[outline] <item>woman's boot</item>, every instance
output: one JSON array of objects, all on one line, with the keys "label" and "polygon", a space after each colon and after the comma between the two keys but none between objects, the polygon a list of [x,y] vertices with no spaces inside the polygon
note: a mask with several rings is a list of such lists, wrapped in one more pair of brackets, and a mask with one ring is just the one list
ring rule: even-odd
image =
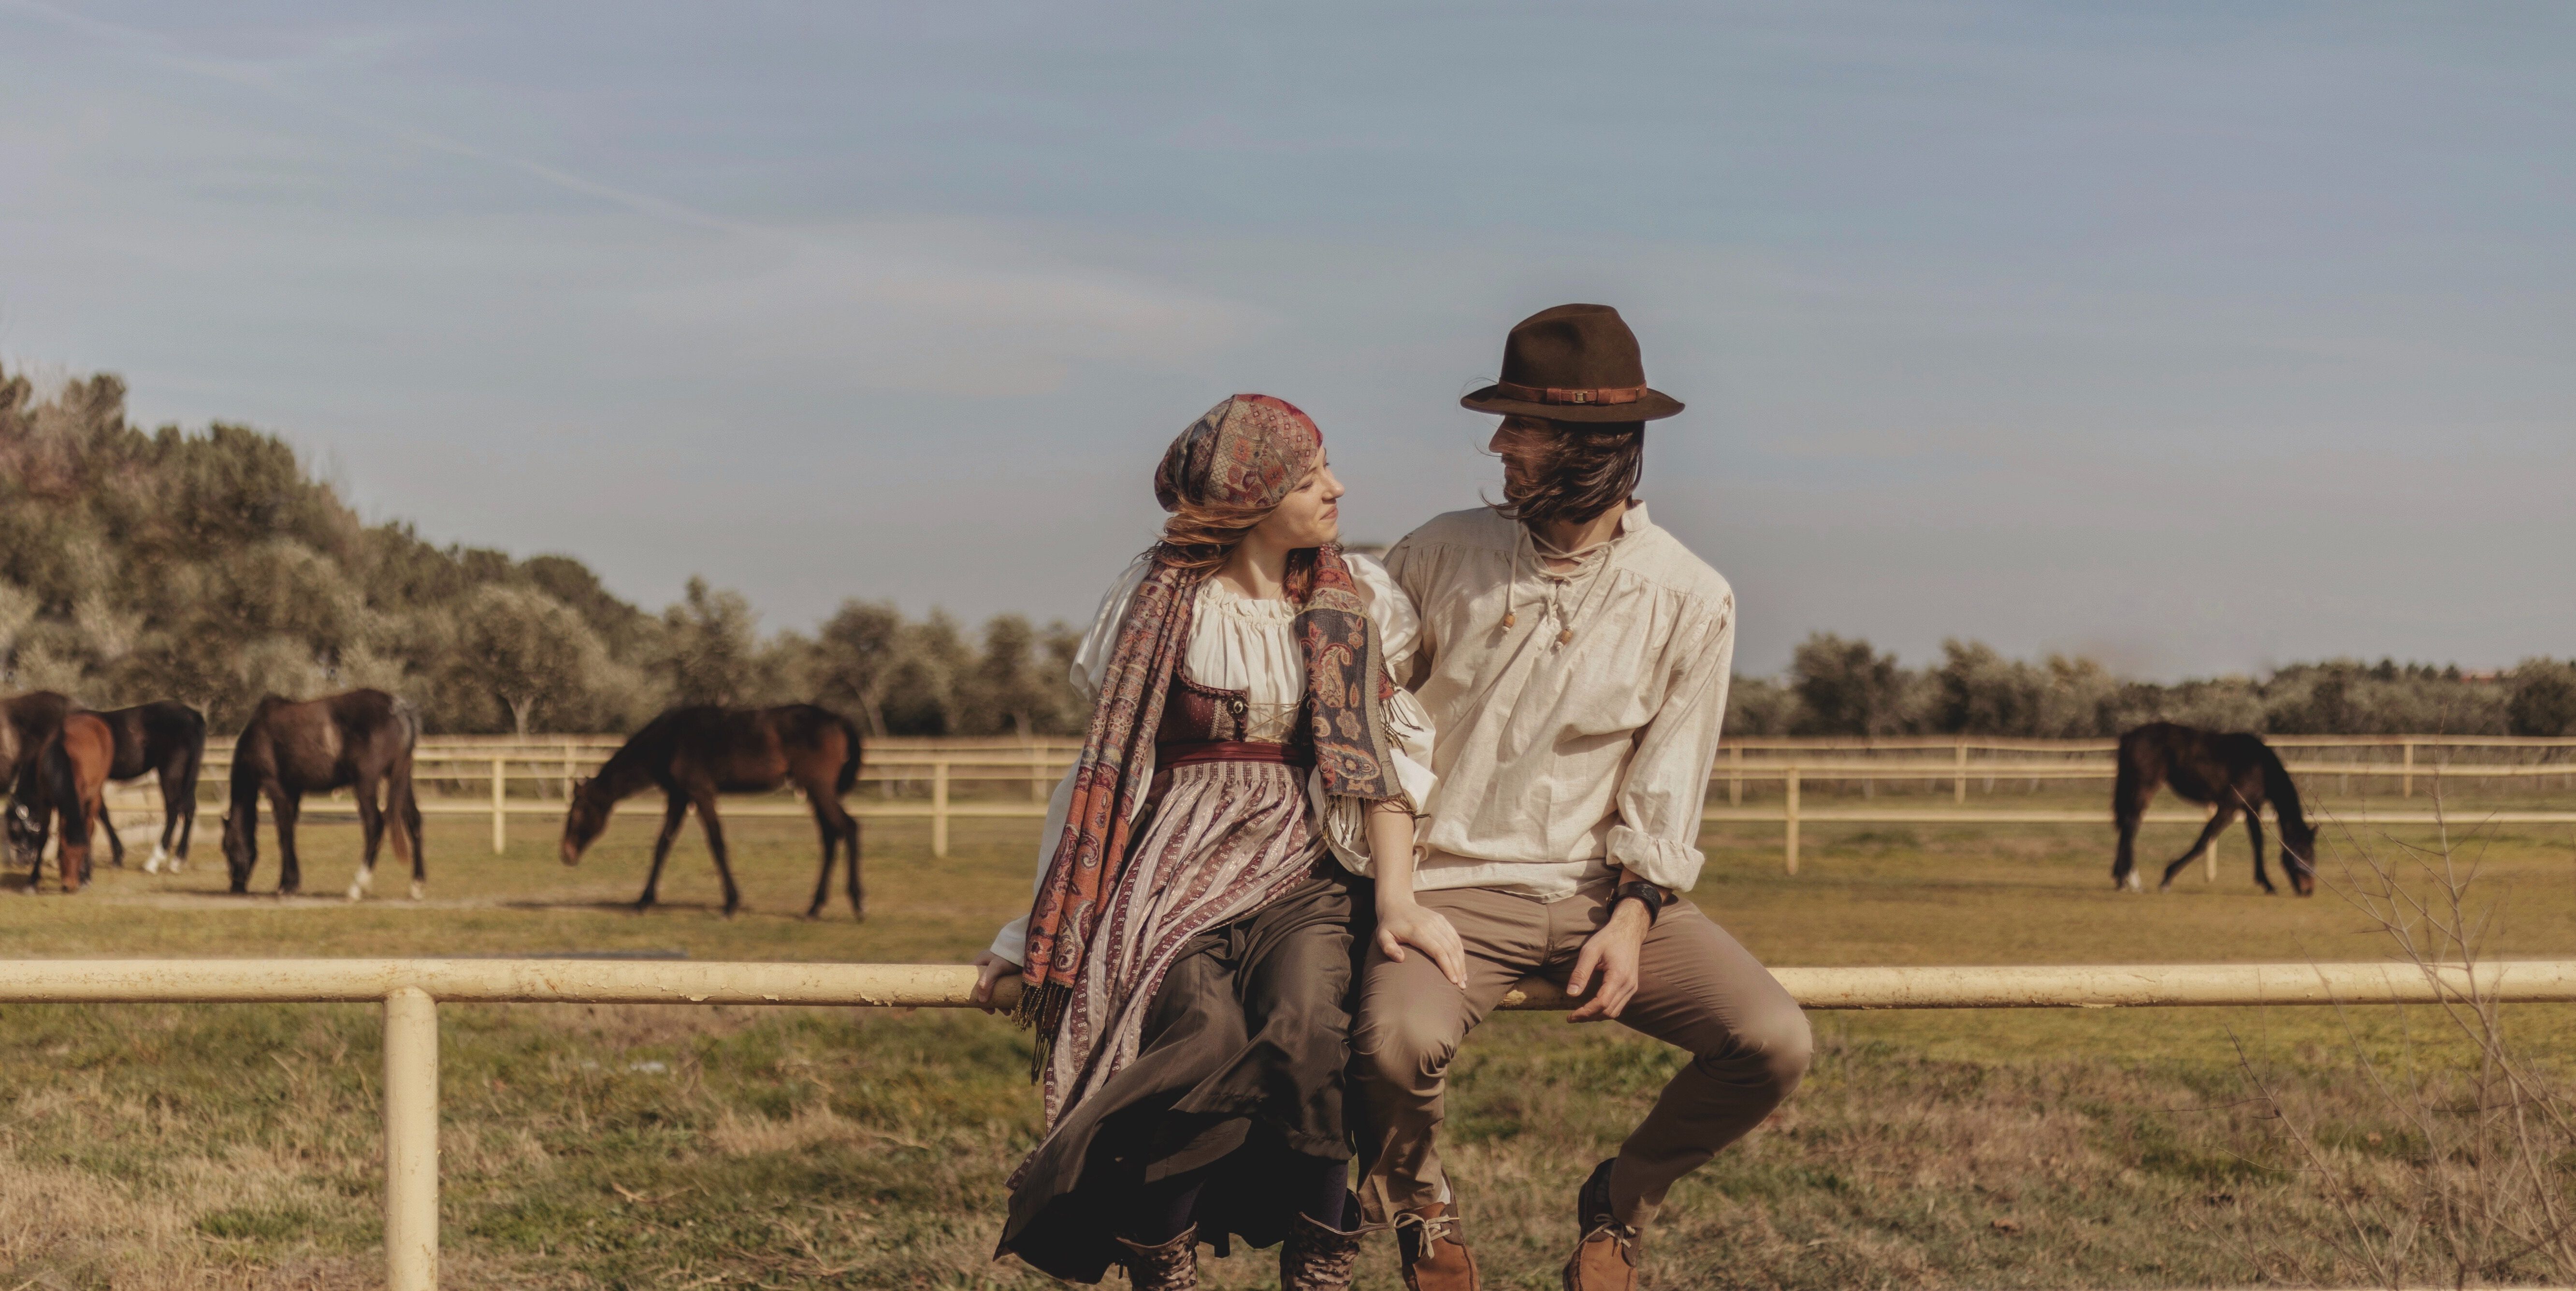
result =
[{"label": "woman's boot", "polygon": [[1368,1230],[1365,1226],[1346,1232],[1330,1227],[1301,1212],[1293,1217],[1280,1251],[1280,1284],[1283,1291],[1349,1291],[1363,1237]]},{"label": "woman's boot", "polygon": [[1146,1246],[1121,1238],[1116,1239],[1126,1250],[1124,1261],[1133,1291],[1195,1291],[1198,1286],[1196,1260],[1196,1229],[1195,1225],[1161,1245]]}]

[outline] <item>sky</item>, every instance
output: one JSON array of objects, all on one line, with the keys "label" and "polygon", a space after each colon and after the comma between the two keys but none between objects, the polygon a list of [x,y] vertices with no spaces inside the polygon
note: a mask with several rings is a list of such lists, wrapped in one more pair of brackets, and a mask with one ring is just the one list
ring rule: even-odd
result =
[{"label": "sky", "polygon": [[1345,536],[1389,542],[1429,515],[1498,495],[1490,423],[1455,400],[1494,375],[1511,322],[1567,300],[1615,304],[1640,334],[1651,382],[1690,406],[1649,431],[1645,496],[1654,518],[1728,576],[1740,596],[1739,669],[1771,673],[1810,631],[1863,636],[1919,664],[1956,636],[2014,653],[2081,652],[2142,677],[2238,672],[2333,655],[2496,666],[2575,651],[2576,6],[2333,3],[1257,4],[199,4],[0,0],[0,360],[50,373],[117,371],[140,423],[247,422],[293,441],[371,519],[408,519],[432,540],[576,555],[648,609],[698,574],[747,594],[770,629],[808,628],[846,598],[1078,620],[1157,525],[1149,474],[1171,436],[1230,391],[1277,393],[1317,416],[1346,485]]}]

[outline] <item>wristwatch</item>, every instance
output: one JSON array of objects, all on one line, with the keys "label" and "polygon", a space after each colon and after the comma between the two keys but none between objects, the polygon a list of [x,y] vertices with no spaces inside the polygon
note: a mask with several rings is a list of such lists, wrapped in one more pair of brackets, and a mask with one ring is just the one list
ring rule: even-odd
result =
[{"label": "wristwatch", "polygon": [[1649,927],[1653,925],[1659,916],[1661,909],[1675,899],[1671,893],[1657,885],[1641,880],[1632,880],[1616,887],[1612,904],[1613,914],[1620,902],[1633,899],[1644,905],[1649,914]]}]

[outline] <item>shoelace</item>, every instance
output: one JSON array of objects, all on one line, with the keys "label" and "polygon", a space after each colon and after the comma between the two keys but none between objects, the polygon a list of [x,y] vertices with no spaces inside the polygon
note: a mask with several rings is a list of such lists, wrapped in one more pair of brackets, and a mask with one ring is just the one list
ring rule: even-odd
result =
[{"label": "shoelace", "polygon": [[1443,1240],[1456,1241],[1455,1234],[1462,1220],[1454,1213],[1431,1218],[1406,1211],[1398,1215],[1392,1225],[1399,1233],[1409,1223],[1419,1230],[1421,1249],[1426,1250],[1433,1242]]}]

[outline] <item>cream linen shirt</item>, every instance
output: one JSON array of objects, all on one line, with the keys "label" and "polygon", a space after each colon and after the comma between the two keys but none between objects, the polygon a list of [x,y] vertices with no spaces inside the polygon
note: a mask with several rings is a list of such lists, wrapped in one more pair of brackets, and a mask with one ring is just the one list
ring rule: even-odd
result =
[{"label": "cream linen shirt", "polygon": [[1695,844],[1731,676],[1735,607],[1730,585],[1636,506],[1629,508],[1604,563],[1560,577],[1543,571],[1522,526],[1485,508],[1445,514],[1415,530],[1387,554],[1386,567],[1415,604],[1421,625],[1411,678],[1434,731],[1432,769],[1437,781],[1421,841],[1430,852],[1416,869],[1416,890],[1481,886],[1556,901],[1624,866],[1632,875],[1677,891],[1693,887],[1705,860]]}]

